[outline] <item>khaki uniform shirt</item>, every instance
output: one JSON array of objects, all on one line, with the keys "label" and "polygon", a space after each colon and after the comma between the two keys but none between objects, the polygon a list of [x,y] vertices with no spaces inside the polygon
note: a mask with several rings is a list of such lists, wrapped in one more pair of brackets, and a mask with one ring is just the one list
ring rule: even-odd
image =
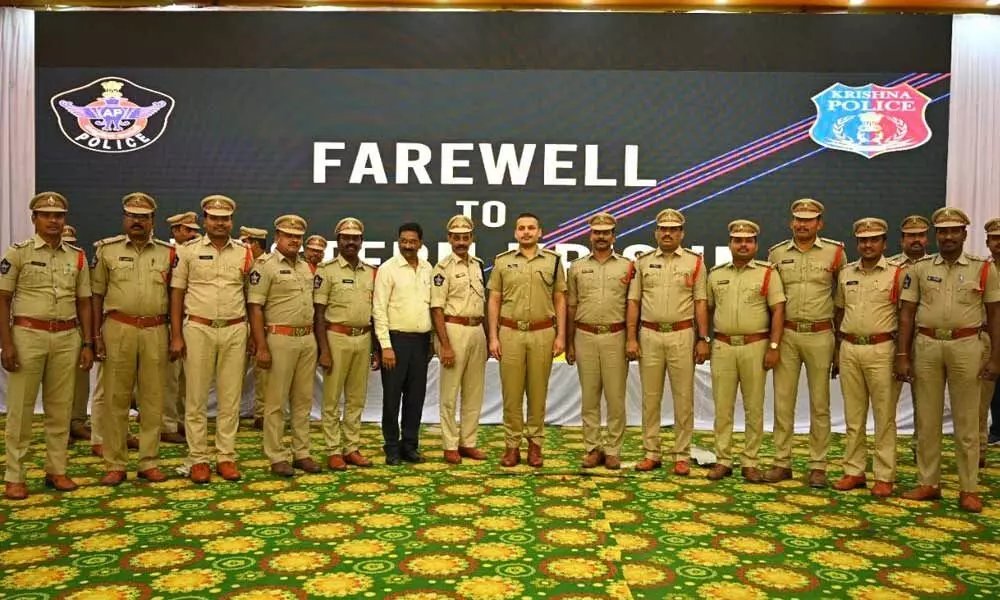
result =
[{"label": "khaki uniform shirt", "polygon": [[840,329],[841,333],[864,336],[896,331],[898,327],[898,299],[904,276],[905,270],[902,265],[897,265],[882,257],[872,270],[867,271],[862,269],[860,260],[850,263],[839,272],[834,305],[845,310]]},{"label": "khaki uniform shirt", "polygon": [[890,257],[889,256],[887,260],[891,263],[907,266],[912,265],[915,261],[908,256],[905,252],[901,252]]},{"label": "khaki uniform shirt", "polygon": [[786,301],[783,284],[779,273],[767,262],[752,259],[744,268],[738,268],[731,262],[714,267],[708,275],[708,307],[714,310],[713,328],[716,332],[728,335],[745,335],[768,332],[771,324],[769,309]]},{"label": "khaki uniform shirt", "polygon": [[579,322],[592,325],[608,325],[624,322],[628,287],[634,275],[634,264],[620,254],[612,253],[603,263],[591,254],[571,262],[567,276],[568,292],[567,299],[568,305],[576,308],[575,318]]},{"label": "khaki uniform shirt", "polygon": [[120,235],[97,242],[91,277],[93,294],[104,296],[104,312],[117,311],[133,316],[159,316],[167,314],[171,273],[171,264],[175,251],[168,243],[154,238],[140,248],[125,235]]},{"label": "khaki uniform shirt", "polygon": [[707,271],[700,255],[688,249],[679,247],[674,252],[667,254],[659,248],[645,253],[637,257],[635,263],[635,277],[631,283],[628,294],[628,300],[640,302],[641,320],[660,323],[674,323],[694,318],[694,301],[707,300]]},{"label": "khaki uniform shirt", "polygon": [[246,316],[244,284],[253,262],[250,248],[238,240],[230,239],[221,251],[216,249],[207,236],[189,242],[177,249],[177,263],[171,281],[171,288],[186,289],[184,304],[185,314],[211,319],[234,319]]},{"label": "khaki uniform shirt", "polygon": [[536,322],[555,318],[555,309],[553,297],[555,292],[567,292],[566,276],[561,264],[561,255],[547,249],[539,248],[535,256],[529,259],[518,249],[510,250],[496,256],[492,272],[488,284],[488,289],[502,294],[500,316],[507,319]]},{"label": "khaki uniform shirt", "polygon": [[485,314],[485,290],[482,260],[470,255],[466,261],[461,261],[455,254],[451,254],[434,266],[431,293],[431,308],[442,308],[445,315],[451,316],[483,318]]},{"label": "khaki uniform shirt", "polygon": [[768,261],[775,265],[781,276],[787,299],[785,317],[791,321],[815,322],[833,319],[834,309],[833,296],[837,273],[844,264],[844,246],[838,242],[824,238],[817,238],[812,246],[804,252],[798,249],[793,240],[787,240],[773,246],[769,250]]},{"label": "khaki uniform shirt", "polygon": [[918,327],[941,329],[951,329],[981,327],[985,303],[1000,302],[1000,276],[995,269],[987,268],[985,287],[980,281],[983,267],[987,264],[984,258],[964,253],[953,264],[949,264],[938,254],[932,254],[916,262],[905,274],[901,294],[901,300],[918,304],[915,320]]},{"label": "khaki uniform shirt", "polygon": [[260,257],[255,263],[249,276],[248,303],[263,305],[264,323],[270,325],[286,325],[296,327],[312,325],[314,313],[312,299],[313,275],[308,263],[302,258],[291,261],[279,252],[275,252],[267,257]]},{"label": "khaki uniform shirt", "polygon": [[365,327],[371,324],[374,283],[376,276],[376,268],[360,260],[356,268],[340,255],[334,259],[319,266],[313,280],[314,291],[313,296],[313,303],[326,306],[324,317],[326,322],[353,327]]},{"label": "khaki uniform shirt", "polygon": [[16,317],[27,317],[44,320],[68,320],[77,318],[76,298],[91,297],[90,271],[82,249],[64,242],[55,247],[48,246],[37,233],[29,240],[11,246],[0,260],[0,291],[7,292],[13,296],[12,315]]},{"label": "khaki uniform shirt", "polygon": [[382,348],[392,348],[389,330],[413,333],[425,333],[431,331],[430,305],[432,266],[426,261],[419,258],[416,270],[401,256],[394,256],[381,266],[376,277],[372,305],[372,311],[376,336]]}]

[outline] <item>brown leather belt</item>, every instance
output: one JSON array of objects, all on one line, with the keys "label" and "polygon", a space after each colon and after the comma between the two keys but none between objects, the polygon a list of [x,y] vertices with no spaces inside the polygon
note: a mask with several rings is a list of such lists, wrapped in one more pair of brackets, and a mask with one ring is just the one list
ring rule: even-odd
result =
[{"label": "brown leather belt", "polygon": [[715,339],[732,346],[742,346],[768,339],[771,335],[767,332],[757,333],[753,334],[735,335],[729,335],[716,332]]},{"label": "brown leather belt", "polygon": [[919,333],[926,336],[939,340],[951,340],[974,336],[980,332],[980,327],[975,327],[952,329],[939,329],[923,327],[918,327]]},{"label": "brown leather belt", "polygon": [[242,323],[246,321],[246,317],[242,317],[231,319],[209,319],[192,315],[188,315],[188,319],[193,322],[215,328],[223,328]]},{"label": "brown leather belt", "polygon": [[554,319],[549,319],[538,321],[520,321],[502,317],[499,320],[499,324],[502,326],[521,331],[534,331],[546,329],[553,327],[555,323]]},{"label": "brown leather belt", "polygon": [[167,322],[167,315],[145,316],[133,316],[117,311],[109,311],[106,316],[111,319],[141,329],[165,325]]},{"label": "brown leather belt", "polygon": [[372,330],[372,326],[353,327],[337,323],[326,323],[326,329],[333,332],[355,337],[367,334]]},{"label": "brown leather belt", "polygon": [[598,325],[579,322],[575,322],[576,328],[593,334],[599,334],[616,333],[625,330],[626,326],[626,322],[621,322],[604,325]]},{"label": "brown leather belt", "polygon": [[467,326],[481,326],[483,322],[483,317],[468,317],[445,315],[444,318],[445,322]]},{"label": "brown leather belt", "polygon": [[685,330],[693,327],[694,323],[693,319],[686,320],[672,323],[666,323],[647,321],[642,321],[641,323],[642,327],[656,331],[663,332],[669,332]]},{"label": "brown leather belt", "polygon": [[784,325],[785,329],[794,331],[800,333],[812,333],[825,331],[833,328],[833,322],[830,320],[819,321],[815,322],[803,321],[795,321],[785,320]]},{"label": "brown leather belt", "polygon": [[310,335],[313,333],[313,325],[300,326],[278,325],[267,325],[267,331],[272,334],[288,336],[299,337]]},{"label": "brown leather belt", "polygon": [[77,326],[77,319],[61,320],[44,320],[27,317],[14,317],[13,322],[14,325],[37,330],[52,332],[60,332],[72,329]]},{"label": "brown leather belt", "polygon": [[866,335],[841,334],[842,339],[854,345],[874,345],[882,343],[896,339],[896,332],[883,332],[878,334]]}]

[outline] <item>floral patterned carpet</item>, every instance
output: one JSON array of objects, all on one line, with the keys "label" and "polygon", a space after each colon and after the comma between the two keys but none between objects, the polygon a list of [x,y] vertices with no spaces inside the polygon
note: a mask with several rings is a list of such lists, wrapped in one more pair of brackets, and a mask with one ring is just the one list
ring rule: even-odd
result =
[{"label": "floral patterned carpet", "polygon": [[[506,472],[496,465],[503,445],[500,427],[484,427],[480,436],[492,459],[451,467],[442,462],[438,428],[427,427],[421,444],[428,463],[307,475],[283,481],[268,474],[259,434],[244,426],[238,437],[243,481],[197,486],[180,476],[157,486],[130,480],[115,490],[96,485],[103,466],[84,443],[72,447],[71,474],[83,487],[62,495],[42,489],[40,469],[30,471],[31,496],[24,502],[0,501],[0,599],[226,599],[367,598],[401,600],[518,600],[532,598],[567,600],[702,598],[809,598],[900,599],[924,597],[1000,598],[1000,502],[994,472],[987,471],[982,485],[987,508],[980,516],[957,511],[957,476],[947,467],[945,501],[926,504],[901,500],[875,501],[865,492],[814,491],[797,480],[776,485],[746,484],[738,476],[713,484],[698,467],[685,479],[662,471],[640,474],[631,469],[579,471],[583,436],[578,428],[547,428],[546,467],[539,471],[523,466]],[[906,438],[899,438],[901,485],[912,485],[915,471]],[[641,458],[638,429],[628,430],[625,467]],[[365,425],[366,454],[380,459],[378,428]],[[163,445],[164,465],[172,472],[183,456],[183,446]],[[32,461],[41,466],[41,421],[36,422]],[[806,437],[799,437],[795,449],[797,475],[804,466]],[[699,432],[694,443],[711,449],[711,435]],[[840,458],[842,438],[834,436],[833,458]],[[671,432],[664,429],[663,438],[669,448]]]}]

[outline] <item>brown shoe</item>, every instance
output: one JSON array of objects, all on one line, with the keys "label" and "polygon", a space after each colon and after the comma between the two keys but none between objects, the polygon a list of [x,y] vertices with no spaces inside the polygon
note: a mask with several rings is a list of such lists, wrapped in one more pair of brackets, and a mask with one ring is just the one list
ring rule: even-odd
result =
[{"label": "brown shoe", "polygon": [[445,450],[443,453],[444,459],[447,463],[452,464],[461,464],[462,460],[461,456],[457,450]]},{"label": "brown shoe", "polygon": [[128,449],[137,450],[139,447],[139,441],[137,437],[128,434],[126,441],[126,445]]},{"label": "brown shoe", "polygon": [[160,441],[165,443],[178,444],[182,444],[186,443],[186,437],[179,432],[165,432],[160,434]]},{"label": "brown shoe", "polygon": [[620,458],[616,455],[606,455],[604,462],[605,468],[611,470],[616,470],[620,469],[621,465]]},{"label": "brown shoe", "polygon": [[103,451],[103,444],[92,444],[91,447],[91,453],[93,456],[102,457],[104,456]]},{"label": "brown shoe", "polygon": [[586,454],[582,461],[581,468],[590,469],[601,465],[606,461],[606,456],[604,452],[600,450],[592,450]]},{"label": "brown shoe", "polygon": [[151,483],[160,483],[167,480],[167,476],[156,467],[154,467],[138,472],[138,478],[143,479]]},{"label": "brown shoe", "polygon": [[643,460],[636,464],[635,469],[643,472],[661,468],[662,464],[661,461],[652,459],[647,457],[643,459]]},{"label": "brown shoe", "polygon": [[519,464],[521,460],[519,448],[512,448],[508,447],[505,451],[500,462],[501,466],[506,467],[513,467]]},{"label": "brown shoe", "polygon": [[217,474],[227,481],[236,481],[241,479],[241,475],[236,466],[236,463],[231,461],[225,461],[217,463]]},{"label": "brown shoe", "polygon": [[[860,488],[865,488],[867,483],[865,475],[854,476],[845,474],[844,476],[833,485],[833,489],[840,491],[848,491]],[[810,473],[810,485],[811,483],[812,471]]]},{"label": "brown shoe", "polygon": [[907,491],[902,494],[902,498],[910,500],[921,501],[929,501],[938,500],[942,497],[940,488],[936,486],[921,485],[916,488]]},{"label": "brown shoe", "polygon": [[774,466],[763,475],[763,481],[770,483],[777,483],[785,480],[789,480],[793,478],[793,474],[791,469]]},{"label": "brown shoe", "polygon": [[347,468],[347,464],[344,459],[341,455],[329,455],[327,461],[327,467],[334,471],[345,471]]},{"label": "brown shoe", "polygon": [[197,484],[206,484],[210,482],[211,478],[211,473],[209,465],[206,463],[199,463],[192,466],[190,472],[190,477],[191,481]]},{"label": "brown shoe", "polygon": [[718,481],[726,477],[731,477],[733,470],[731,467],[716,463],[709,472],[706,477],[710,480],[714,481]]},{"label": "brown shoe", "polygon": [[5,498],[12,500],[25,500],[28,496],[28,491],[26,483],[20,482],[7,482],[5,486]]},{"label": "brown shoe", "polygon": [[91,428],[82,423],[78,423],[70,426],[70,440],[87,440],[91,439],[92,432]]},{"label": "brown shoe", "polygon": [[356,450],[343,456],[345,463],[349,465],[353,465],[359,467],[369,467],[372,465],[371,461],[362,455],[359,451]]},{"label": "brown shoe", "polygon": [[893,483],[877,480],[870,492],[872,496],[882,498],[888,497],[892,495],[893,487]]},{"label": "brown shoe", "polygon": [[972,492],[960,492],[959,497],[959,508],[964,511],[974,513],[981,513],[983,509],[983,503],[977,494]]},{"label": "brown shoe", "polygon": [[56,491],[65,492],[76,490],[78,486],[68,477],[64,475],[58,475],[46,474],[45,479],[45,487],[56,490]]},{"label": "brown shoe", "polygon": [[263,431],[264,427],[264,421],[263,417],[257,417],[253,419],[252,429],[259,431]]},{"label": "brown shoe", "polygon": [[485,452],[474,447],[465,447],[459,446],[458,451],[459,455],[465,458],[476,460],[487,460],[488,456]]},{"label": "brown shoe", "polygon": [[[281,462],[274,463],[270,465],[270,473],[283,477],[289,478],[294,476],[294,470],[291,464],[286,461],[279,461]],[[222,475],[222,465],[227,463],[220,463],[219,466],[220,475]],[[224,479],[227,479],[224,475]]]},{"label": "brown shoe", "polygon": [[741,475],[745,481],[752,483],[760,483],[764,481],[764,478],[760,471],[755,467],[743,467],[741,470]]},{"label": "brown shoe", "polygon": [[311,474],[318,473],[322,471],[321,467],[315,460],[310,457],[303,458],[294,460],[292,464],[294,468]]},{"label": "brown shoe", "polygon": [[539,468],[543,466],[542,447],[539,445],[529,441],[527,463],[530,467]]},{"label": "brown shoe", "polygon": [[688,461],[676,461],[673,470],[673,474],[679,476],[688,476],[690,473],[690,467]]},{"label": "brown shoe", "polygon": [[113,487],[119,485],[126,480],[127,476],[126,472],[122,470],[114,470],[106,473],[99,481],[100,485]]},{"label": "brown shoe", "polygon": [[827,487],[827,479],[825,470],[813,469],[809,471],[807,479],[808,484],[812,487],[817,489],[821,489]]}]

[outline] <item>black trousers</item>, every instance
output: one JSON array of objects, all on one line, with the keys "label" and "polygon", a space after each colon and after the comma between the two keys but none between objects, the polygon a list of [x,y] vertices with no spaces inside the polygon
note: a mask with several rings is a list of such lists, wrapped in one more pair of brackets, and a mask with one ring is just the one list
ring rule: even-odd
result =
[{"label": "black trousers", "polygon": [[[385,369],[384,364],[381,370],[383,393],[382,429],[384,441],[384,451],[387,456],[398,456],[401,450],[411,452],[418,450],[419,431],[426,390],[427,372],[430,355],[430,333],[409,333],[390,330],[390,339],[396,358],[396,366],[392,369]],[[400,433],[400,408],[402,404],[402,431]]]}]

